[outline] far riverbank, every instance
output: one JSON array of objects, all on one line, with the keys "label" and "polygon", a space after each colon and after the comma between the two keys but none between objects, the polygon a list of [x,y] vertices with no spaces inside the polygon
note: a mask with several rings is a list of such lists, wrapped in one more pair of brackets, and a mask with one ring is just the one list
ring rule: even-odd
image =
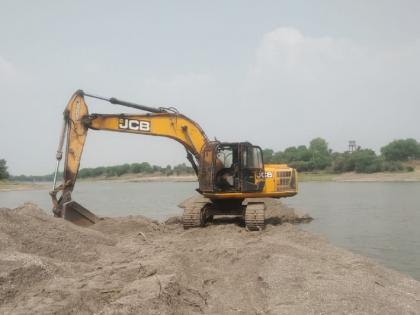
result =
[{"label": "far riverbank", "polygon": [[[386,172],[370,173],[372,174],[350,172],[338,174],[323,172],[302,172],[298,173],[298,182],[312,182],[316,181],[325,182],[420,182],[420,167],[418,167],[412,172]],[[133,174],[125,174],[127,175],[108,177],[103,176],[83,179],[78,179],[78,182],[106,182],[110,181],[121,182],[193,182],[197,181],[196,175],[173,175],[167,176],[160,174],[143,175]],[[49,182],[27,182],[5,181],[0,181],[0,191],[40,190],[49,189],[52,184]]]},{"label": "far riverbank", "polygon": [[298,173],[298,181],[301,182],[322,181],[323,182],[420,182],[420,168],[416,168],[413,172],[388,172],[366,173],[361,173],[349,172],[338,174],[323,172],[306,172]]}]

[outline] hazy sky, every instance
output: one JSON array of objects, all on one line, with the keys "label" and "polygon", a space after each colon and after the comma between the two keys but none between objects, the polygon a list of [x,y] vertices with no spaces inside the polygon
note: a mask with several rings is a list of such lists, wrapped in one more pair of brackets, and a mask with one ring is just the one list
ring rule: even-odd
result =
[{"label": "hazy sky", "polygon": [[[229,141],[250,141],[261,146],[280,150],[292,145],[307,144],[313,137],[324,137],[333,149],[343,151],[349,139],[356,139],[359,145],[376,149],[396,138],[414,137],[420,141],[420,1],[198,1],[0,1],[0,158],[6,158],[11,174],[45,174],[53,171],[63,109],[72,93],[80,88],[92,93],[155,106],[174,106],[201,125],[209,137]],[[173,164],[185,161],[185,151],[181,145],[169,139],[90,130],[81,167],[87,167],[144,161],[160,165]],[[91,112],[108,113],[137,111],[101,102],[87,101]]]}]

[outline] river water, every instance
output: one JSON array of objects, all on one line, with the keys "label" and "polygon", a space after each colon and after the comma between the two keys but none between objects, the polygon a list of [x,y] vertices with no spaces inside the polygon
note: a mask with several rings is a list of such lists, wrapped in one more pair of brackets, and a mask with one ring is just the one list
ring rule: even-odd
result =
[{"label": "river water", "polygon": [[[400,271],[420,280],[420,183],[360,183],[311,182],[300,184],[300,192],[296,197],[284,199],[283,202],[312,216],[315,220],[308,224],[301,225],[301,227],[324,237],[334,244],[372,258],[385,265]],[[78,183],[72,198],[100,216],[122,216],[139,214],[156,219],[162,220],[172,215],[182,214],[177,206],[180,202],[189,197],[198,185],[192,182],[153,182],[123,183],[111,182]],[[16,207],[27,201],[32,201],[48,211],[51,206],[47,190],[0,192],[0,207]]]},{"label": "river water", "polygon": [[333,243],[358,253],[375,259],[385,265],[410,275],[420,281],[420,182],[387,182],[363,183],[347,182],[343,183],[327,182],[309,182],[300,184],[300,192],[297,196],[284,200],[287,204],[310,214],[315,220],[308,224],[303,226],[303,228],[324,236]]}]

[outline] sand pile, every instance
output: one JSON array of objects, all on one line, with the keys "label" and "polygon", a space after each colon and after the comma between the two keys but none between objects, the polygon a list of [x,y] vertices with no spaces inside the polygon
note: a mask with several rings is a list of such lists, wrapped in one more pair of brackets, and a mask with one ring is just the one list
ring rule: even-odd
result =
[{"label": "sand pile", "polygon": [[406,276],[380,266],[365,258],[334,247],[325,241],[285,221],[301,221],[304,216],[293,214],[293,210],[276,204],[269,206],[266,230],[259,232],[246,232],[239,221],[219,220],[203,229],[184,230],[174,217],[167,225],[139,216],[105,219],[91,228],[80,228],[62,220],[51,217],[31,203],[16,209],[0,209],[0,313],[23,314],[33,313],[52,314],[289,314],[331,314],[342,313],[365,314],[420,314],[420,283]]}]

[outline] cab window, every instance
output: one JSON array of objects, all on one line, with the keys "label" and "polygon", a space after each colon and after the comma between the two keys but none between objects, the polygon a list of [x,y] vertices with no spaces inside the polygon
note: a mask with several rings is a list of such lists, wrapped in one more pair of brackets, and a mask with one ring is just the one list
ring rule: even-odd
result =
[{"label": "cab window", "polygon": [[232,167],[233,161],[233,151],[232,147],[220,147],[217,154],[217,158],[220,162],[223,167],[224,168],[228,168]]},{"label": "cab window", "polygon": [[244,167],[250,169],[263,169],[262,153],[260,148],[258,147],[254,147],[250,146],[243,150],[243,157],[242,159]]}]

